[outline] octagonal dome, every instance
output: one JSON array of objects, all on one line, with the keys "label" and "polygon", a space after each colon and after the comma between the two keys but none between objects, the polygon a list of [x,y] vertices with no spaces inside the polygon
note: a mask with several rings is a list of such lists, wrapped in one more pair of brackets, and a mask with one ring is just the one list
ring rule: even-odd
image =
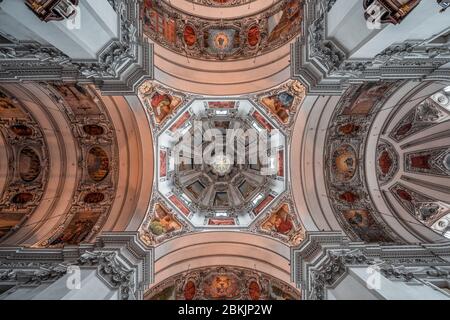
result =
[{"label": "octagonal dome", "polygon": [[202,99],[194,100],[162,129],[157,139],[159,164],[157,185],[159,193],[175,210],[196,228],[215,228],[219,227],[246,228],[286,190],[285,162],[286,137],[273,121],[265,117],[263,112],[251,100],[223,100]]}]

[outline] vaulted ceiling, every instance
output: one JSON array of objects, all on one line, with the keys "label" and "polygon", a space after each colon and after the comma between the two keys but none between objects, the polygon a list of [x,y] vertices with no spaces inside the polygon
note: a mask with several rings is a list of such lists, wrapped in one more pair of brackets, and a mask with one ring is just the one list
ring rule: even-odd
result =
[{"label": "vaulted ceiling", "polygon": [[[300,298],[291,282],[290,249],[302,243],[308,231],[341,231],[351,240],[370,243],[399,244],[445,241],[450,235],[450,94],[448,29],[435,32],[444,22],[438,19],[430,32],[417,35],[420,39],[390,39],[385,32],[392,27],[404,28],[409,18],[429,9],[430,3],[418,1],[405,16],[392,14],[393,8],[385,8],[382,29],[349,39],[344,33],[367,24],[360,2],[347,2],[347,17],[341,15],[332,1],[195,0],[165,1],[146,0],[134,6],[136,31],[143,46],[135,51],[149,55],[129,61],[131,53],[116,47],[112,55],[104,54],[99,66],[77,60],[57,59],[46,49],[33,58],[27,71],[49,62],[40,81],[20,72],[22,60],[30,58],[21,39],[12,50],[0,51],[1,68],[0,101],[0,244],[53,249],[93,243],[102,232],[135,232],[146,247],[155,249],[155,284],[149,288],[146,298],[198,298],[199,287],[211,298],[262,297]],[[194,140],[197,133],[209,129],[222,139],[231,130],[268,132],[272,145],[262,151],[273,165],[267,169],[259,163],[238,163],[240,149],[248,151],[250,142],[245,140],[232,152],[224,155],[213,150],[209,163],[196,163],[195,152],[178,161],[177,152],[184,148],[184,139]],[[229,287],[225,293],[214,291],[213,282],[226,279]],[[115,54],[126,60],[132,71],[113,63]],[[124,3],[112,1],[114,10],[130,13]],[[203,143],[200,147],[202,153],[210,146]],[[143,75],[152,65],[152,75]],[[364,1],[366,8],[374,2]]]}]

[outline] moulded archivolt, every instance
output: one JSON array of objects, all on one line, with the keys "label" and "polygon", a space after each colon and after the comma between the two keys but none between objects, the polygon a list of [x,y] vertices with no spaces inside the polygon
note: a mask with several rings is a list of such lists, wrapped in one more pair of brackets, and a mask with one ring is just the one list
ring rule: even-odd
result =
[{"label": "moulded archivolt", "polygon": [[366,152],[365,148],[367,137],[371,122],[388,97],[397,88],[398,83],[384,81],[368,84],[351,86],[343,95],[330,121],[329,129],[327,134],[325,155],[327,191],[330,203],[338,220],[346,232],[353,237],[368,242],[394,242],[399,238],[386,224],[378,212],[371,198],[366,182],[364,160]]},{"label": "moulded archivolt", "polygon": [[79,152],[78,165],[81,173],[78,177],[77,185],[72,202],[64,215],[60,217],[57,227],[48,234],[45,239],[34,245],[37,247],[59,247],[65,245],[76,245],[82,242],[89,242],[95,237],[105,222],[115,198],[118,170],[118,156],[117,143],[113,125],[107,111],[101,100],[89,86],[84,86],[54,83],[48,84],[45,90],[64,114],[71,128]]},{"label": "moulded archivolt", "polygon": [[1,209],[0,218],[2,222],[2,228],[0,228],[0,238],[4,239],[19,229],[32,214],[41,201],[48,182],[49,166],[49,157],[48,147],[42,131],[39,125],[29,111],[20,103],[18,99],[2,89],[0,92],[0,132],[5,140],[6,149],[9,165],[4,189],[0,197],[0,205]]}]

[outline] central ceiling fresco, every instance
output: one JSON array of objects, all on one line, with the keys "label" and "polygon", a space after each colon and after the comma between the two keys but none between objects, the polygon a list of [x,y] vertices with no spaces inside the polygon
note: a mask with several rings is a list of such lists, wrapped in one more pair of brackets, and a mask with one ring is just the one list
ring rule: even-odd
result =
[{"label": "central ceiling fresco", "polygon": [[[283,46],[300,33],[303,13],[302,1],[290,0],[281,1],[261,12],[243,18],[233,19],[209,19],[191,15],[176,9],[161,1],[147,0],[141,8],[141,17],[144,27],[144,32],[150,39],[167,48],[184,56],[212,60],[232,60],[246,58],[264,54]],[[251,1],[242,1],[232,0],[226,1],[206,0],[207,4],[224,6],[242,4]]]},{"label": "central ceiling fresco", "polygon": [[145,82],[140,89],[140,97],[147,110],[150,123],[154,134],[155,156],[155,180],[154,193],[147,218],[141,228],[142,239],[148,243],[158,242],[182,233],[205,230],[248,230],[265,233],[290,243],[297,243],[303,237],[303,229],[294,212],[294,207],[290,199],[289,178],[287,172],[290,135],[298,107],[304,99],[305,89],[299,82],[290,81],[268,92],[243,98],[232,97],[212,98],[178,92],[155,82]]}]

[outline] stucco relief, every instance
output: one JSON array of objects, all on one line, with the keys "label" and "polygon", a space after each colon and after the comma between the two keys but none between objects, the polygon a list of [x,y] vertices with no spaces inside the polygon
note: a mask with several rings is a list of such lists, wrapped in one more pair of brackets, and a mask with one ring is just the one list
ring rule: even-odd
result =
[{"label": "stucco relief", "polygon": [[0,133],[5,141],[8,164],[8,170],[5,187],[0,196],[0,239],[8,236],[19,229],[32,214],[41,201],[48,181],[48,175],[50,163],[47,143],[39,125],[33,117],[16,98],[4,90],[0,90]]},{"label": "stucco relief", "polygon": [[[396,237],[380,216],[369,195],[366,183],[364,163],[366,139],[371,122],[384,102],[395,89],[397,85],[392,82],[380,82],[362,85],[354,85],[347,90],[341,99],[330,123],[330,129],[327,137],[325,154],[327,189],[328,197],[338,219],[347,233],[354,238],[367,242],[376,242],[387,243],[397,241]],[[393,158],[390,162],[385,156],[380,163],[389,176],[394,170]],[[384,151],[381,150],[380,158]]]},{"label": "stucco relief", "polygon": [[408,212],[419,221],[430,227],[436,222],[444,216],[449,213],[450,207],[449,205],[406,187],[400,183],[397,183],[388,190],[394,195],[397,200],[405,209]]},{"label": "stucco relief", "polygon": [[283,282],[269,275],[252,270],[240,268],[224,266],[213,267],[193,270],[188,272],[174,276],[162,282],[148,291],[145,295],[146,300],[300,300],[301,296],[298,290]]},{"label": "stucco relief", "polygon": [[144,33],[152,40],[175,52],[192,57],[203,59],[235,59],[246,58],[266,53],[284,45],[300,33],[303,16],[303,1],[289,0],[283,0],[275,4],[264,12],[240,19],[215,21],[188,15],[171,7],[162,1],[148,0],[143,3],[141,10],[141,18],[143,22]]},{"label": "stucco relief", "polygon": [[67,120],[71,127],[74,139],[77,143],[78,167],[81,173],[78,179],[76,192],[66,214],[61,216],[57,227],[48,235],[46,239],[36,244],[37,247],[59,247],[67,245],[75,245],[93,240],[100,230],[106,220],[115,197],[117,177],[118,152],[116,139],[113,125],[107,111],[101,100],[90,87],[70,84],[62,84],[56,83],[47,85],[46,89],[51,97],[66,116]]},{"label": "stucco relief", "polygon": [[390,136],[394,141],[399,142],[407,138],[444,121],[450,120],[450,115],[442,109],[436,101],[431,96],[422,102],[416,107],[409,112],[405,116],[394,128],[390,134]]},{"label": "stucco relief", "polygon": [[376,163],[377,177],[379,182],[383,185],[387,183],[392,180],[392,179],[398,171],[399,167],[399,158],[398,154],[395,149],[391,144],[383,140],[378,143],[376,154]]},{"label": "stucco relief", "polygon": [[443,147],[434,149],[418,151],[419,152],[412,152],[405,154],[404,163],[406,173],[407,172],[424,174],[429,175],[450,176],[449,164],[450,154],[450,147]]}]

